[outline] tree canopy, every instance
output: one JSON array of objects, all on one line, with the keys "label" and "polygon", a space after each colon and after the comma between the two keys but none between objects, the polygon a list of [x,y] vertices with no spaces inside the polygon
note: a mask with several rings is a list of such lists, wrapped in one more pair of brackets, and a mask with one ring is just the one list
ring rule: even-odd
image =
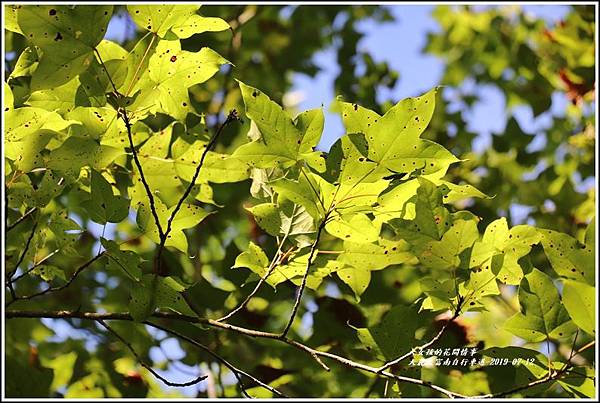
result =
[{"label": "tree canopy", "polygon": [[[4,160],[4,240],[5,397],[41,398],[164,397],[490,397],[594,397],[596,324],[595,189],[582,187],[595,179],[595,7],[573,5],[562,22],[552,27],[517,8],[435,7],[433,15],[441,30],[429,33],[423,51],[446,62],[440,85],[403,99],[381,102],[377,94],[402,79],[392,67],[359,48],[362,21],[394,22],[393,6],[169,5],[22,5],[5,5]],[[323,67],[314,63],[315,54],[334,45],[340,68],[331,105],[303,111],[284,103],[294,72],[315,76]],[[480,99],[468,84],[497,88],[506,103],[505,127],[484,151],[474,151],[475,134],[466,119]],[[328,112],[339,114],[346,132],[326,151],[319,148]],[[519,106],[551,121],[543,132],[526,134],[513,114]],[[110,22],[124,20],[132,34],[121,42],[105,39]],[[565,110],[556,111],[556,96],[568,98]],[[528,212],[523,220],[512,216],[515,206]]]}]

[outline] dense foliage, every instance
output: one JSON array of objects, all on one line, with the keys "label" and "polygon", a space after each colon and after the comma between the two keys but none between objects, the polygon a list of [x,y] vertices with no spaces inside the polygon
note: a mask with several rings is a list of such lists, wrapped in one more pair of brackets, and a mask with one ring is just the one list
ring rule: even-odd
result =
[{"label": "dense foliage", "polygon": [[[356,49],[361,36],[355,23],[368,18],[383,21],[393,18],[385,8],[364,6],[298,7],[286,11],[280,6],[206,6],[176,5],[83,6],[5,6],[6,51],[15,53],[4,84],[5,221],[5,396],[16,397],[181,397],[180,388],[195,387],[199,397],[310,397],[595,397],[595,193],[578,191],[578,183],[594,176],[594,10],[578,6],[553,30],[519,12],[437,8],[435,14],[443,32],[431,34],[425,50],[449,59],[442,82],[463,96],[463,111],[451,112],[441,86],[395,103],[378,103],[376,89],[395,86],[396,72]],[[513,117],[484,153],[475,153],[463,116],[477,98],[460,90],[466,80],[498,87],[506,97],[508,106],[528,104],[536,116],[550,111],[552,93],[564,91],[572,102],[562,116],[553,115],[543,148],[527,150],[533,137],[523,132]],[[335,84],[339,96],[330,108],[342,117],[346,133],[325,153],[317,149],[326,120],[323,107],[298,113],[281,107],[291,72],[318,73],[311,56],[341,38],[338,56],[343,68]],[[123,44],[104,39],[110,19],[127,14],[136,25],[137,33]],[[531,207],[527,223],[515,223],[509,213],[513,203]],[[366,72],[357,84],[354,69],[360,64]]]}]

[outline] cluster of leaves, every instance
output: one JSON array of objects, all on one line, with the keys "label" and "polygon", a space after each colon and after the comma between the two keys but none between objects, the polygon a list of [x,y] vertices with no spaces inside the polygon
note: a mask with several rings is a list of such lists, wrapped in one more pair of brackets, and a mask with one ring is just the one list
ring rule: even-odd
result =
[{"label": "cluster of leaves", "polygon": [[[513,203],[528,209],[528,217],[541,226],[568,233],[582,232],[594,213],[595,187],[582,191],[579,184],[590,183],[594,176],[595,120],[593,111],[595,79],[594,37],[595,21],[593,6],[573,6],[561,22],[552,27],[542,19],[537,19],[518,7],[488,8],[476,12],[467,6],[453,9],[443,6],[437,7],[433,15],[442,29],[429,35],[424,52],[438,56],[447,63],[442,82],[457,88],[459,112],[440,114],[436,130],[431,131],[431,138],[449,145],[450,149],[470,159],[467,169],[450,172],[456,179],[470,181],[483,191],[498,196],[492,200],[475,204],[474,211],[483,218],[509,211]],[[468,89],[484,87],[498,91],[505,99],[506,115],[504,130],[493,134],[490,147],[478,154],[471,151],[474,135],[448,135],[447,125],[451,121],[455,133],[468,133],[466,117],[478,103],[481,94]],[[515,109],[531,110],[533,117],[543,117],[547,123],[537,133],[526,133],[517,122]],[[563,97],[568,99],[565,109],[552,105]],[[486,170],[475,175],[470,171],[483,166]]]},{"label": "cluster of leaves", "polygon": [[[377,390],[382,396],[541,395],[594,396],[595,389],[591,359],[572,360],[575,348],[595,338],[595,225],[592,219],[579,240],[566,233],[522,225],[510,226],[505,218],[481,217],[460,208],[465,200],[491,198],[473,186],[447,180],[448,169],[463,162],[441,144],[422,137],[433,120],[439,89],[398,102],[384,114],[338,98],[332,106],[341,116],[347,132],[326,154],[315,150],[325,126],[322,108],[291,115],[259,88],[237,82],[245,111],[243,129],[249,137],[215,147],[233,134],[238,114],[232,112],[215,129],[208,125],[194,94],[215,84],[212,77],[231,62],[210,48],[188,49],[184,42],[208,31],[228,35],[229,24],[221,19],[199,15],[197,5],[127,6],[127,13],[144,34],[128,50],[104,38],[113,6],[8,6],[6,29],[28,41],[4,85],[7,219],[5,278],[10,319],[7,323],[7,395],[25,397],[51,396],[84,397],[177,396],[161,388],[160,379],[147,363],[150,349],[175,334],[185,356],[152,366],[172,369],[181,363],[208,371],[225,366],[236,378],[242,393],[254,396],[360,396]],[[532,357],[533,365],[512,367],[410,367],[407,361],[373,371],[431,340],[445,347],[475,346],[483,337],[466,334],[465,312],[484,315],[504,300],[503,289],[518,285],[518,306],[495,331],[522,339],[526,346],[486,342],[478,355],[511,359]],[[32,318],[65,317],[71,326],[94,337],[98,347],[89,349],[75,337],[58,342],[49,338],[59,329]],[[535,349],[542,343],[568,349],[565,356],[548,360]],[[317,372],[320,353],[356,369],[350,373],[341,365]],[[252,369],[254,383],[247,384],[228,360]],[[81,312],[124,313],[108,325],[98,316],[82,316]],[[222,384],[223,394],[237,394],[234,384]],[[291,348],[300,345],[312,354],[300,354]],[[282,333],[260,333],[245,339],[255,329]],[[373,388],[364,385],[373,378]]]}]

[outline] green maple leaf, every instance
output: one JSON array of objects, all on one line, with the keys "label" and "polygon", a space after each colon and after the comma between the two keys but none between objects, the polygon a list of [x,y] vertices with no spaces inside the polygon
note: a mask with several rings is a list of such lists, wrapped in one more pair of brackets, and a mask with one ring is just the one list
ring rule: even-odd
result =
[{"label": "green maple leaf", "polygon": [[[188,113],[194,113],[188,93],[188,88],[206,81],[219,71],[220,66],[229,62],[214,51],[209,48],[205,47],[196,52],[182,51],[180,41],[161,40],[154,46],[146,68],[143,73],[129,91],[136,98],[128,108],[134,112],[139,111],[143,114],[137,118],[149,113],[153,114],[160,112],[168,114],[179,120],[183,120]],[[131,51],[136,53],[132,59],[137,58],[140,51],[137,47]],[[128,83],[128,77],[123,82]],[[128,89],[131,84],[125,85]]]},{"label": "green maple leaf", "polygon": [[530,342],[539,342],[551,338],[555,339],[568,337],[575,331],[575,327],[561,301],[558,291],[549,276],[534,268],[529,274],[525,275],[519,287],[519,300],[521,308],[521,312],[515,314],[505,322],[504,328],[510,332]]},{"label": "green maple leaf", "polygon": [[227,22],[219,18],[209,17],[204,17],[197,14],[201,6],[191,5],[164,5],[131,5],[127,6],[128,11],[134,21],[141,29],[146,30],[155,34],[162,38],[174,39],[172,37],[184,39],[198,33],[207,32],[216,32],[225,30],[230,28]]},{"label": "green maple leaf", "polygon": [[536,229],[528,225],[519,225],[509,229],[505,218],[500,218],[488,225],[481,241],[477,241],[474,246],[471,255],[469,266],[478,270],[477,268],[490,269],[492,265],[492,259],[496,257],[496,263],[493,271],[499,280],[508,284],[519,284],[523,276],[523,271],[517,260],[526,255],[530,252],[532,246],[538,243],[540,239],[540,235]]},{"label": "green maple leaf", "polygon": [[279,165],[286,167],[294,166],[298,161],[305,160],[312,166],[324,170],[324,163],[321,159],[320,154],[313,151],[320,138],[323,128],[323,113],[320,109],[303,112],[293,120],[280,106],[259,90],[238,81],[246,109],[246,114],[254,123],[260,132],[260,138],[254,141],[237,148],[233,155],[238,158],[260,168],[267,168]]},{"label": "green maple leaf", "polygon": [[123,220],[128,216],[129,210],[129,200],[121,196],[114,196],[112,186],[98,171],[91,169],[91,188],[90,199],[83,202],[82,204],[86,209],[94,221],[101,224],[105,224],[109,222],[117,223]]},{"label": "green maple leaf", "polygon": [[39,64],[32,76],[31,88],[35,90],[54,87],[64,84],[73,79],[88,68],[94,58],[94,49],[105,36],[107,26],[113,11],[113,6],[92,6],[80,5],[74,6],[45,5],[33,7],[22,7],[17,10],[17,22],[23,34],[31,43],[39,48],[42,54],[39,60]]},{"label": "green maple leaf", "polygon": [[399,102],[382,116],[358,105],[339,101],[337,107],[340,111],[347,133],[359,133],[364,135],[368,147],[363,156],[396,173],[408,173],[418,169],[425,174],[447,169],[448,165],[460,161],[443,147],[437,143],[419,138],[428,125],[431,119],[435,105],[436,87],[428,92],[416,98],[407,98]]},{"label": "green maple leaf", "polygon": [[595,261],[594,257],[595,241],[594,232],[595,224],[595,220],[592,220],[586,232],[585,243],[580,242],[567,234],[549,230],[538,230],[541,235],[541,242],[544,248],[544,251],[554,270],[562,277],[579,281],[594,285],[595,281]]}]

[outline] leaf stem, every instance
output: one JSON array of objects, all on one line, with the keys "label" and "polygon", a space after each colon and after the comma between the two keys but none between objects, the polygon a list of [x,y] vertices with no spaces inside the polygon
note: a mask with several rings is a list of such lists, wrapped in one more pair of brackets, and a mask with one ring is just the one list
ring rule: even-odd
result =
[{"label": "leaf stem", "polygon": [[105,72],[107,76],[115,94],[119,94],[119,93],[115,84],[112,79],[112,78],[107,69],[105,63],[104,63],[100,54],[96,47],[94,47],[94,51],[97,56],[99,61]]},{"label": "leaf stem", "polygon": [[318,228],[317,235],[315,241],[312,243],[305,271],[302,280],[301,284],[297,291],[295,300],[290,317],[287,324],[284,329],[280,335],[280,338],[285,338],[293,323],[299,307],[306,284],[313,258],[316,252],[317,245],[320,239],[320,237],[325,226],[325,223],[328,217],[327,213],[323,220],[320,224]]},{"label": "leaf stem", "polygon": [[126,97],[129,96],[130,92],[132,89],[136,80],[140,70],[145,60],[145,59],[149,52],[157,36],[151,33],[149,33],[145,35],[152,35],[152,36],[151,40],[140,61],[139,65],[138,65],[130,83],[125,94]]},{"label": "leaf stem", "polygon": [[270,264],[264,277],[261,277],[253,290],[237,307],[227,314],[216,321],[224,321],[228,319],[244,308],[248,303],[258,292],[263,283],[264,283],[273,272],[278,265],[285,259],[294,248],[290,248],[285,254],[281,255],[282,246],[288,236],[286,235],[280,242],[277,250]]},{"label": "leaf stem", "polygon": [[27,270],[22,273],[18,276],[13,278],[10,282],[14,284],[15,283],[30,273],[38,267],[47,260],[57,253],[60,249],[56,249],[43,258],[42,259]]},{"label": "leaf stem", "polygon": [[316,189],[311,181],[305,172],[302,166],[300,168],[300,172],[303,174],[310,186],[315,195],[319,201],[323,210],[323,212],[326,212],[327,211],[318,191]]}]

